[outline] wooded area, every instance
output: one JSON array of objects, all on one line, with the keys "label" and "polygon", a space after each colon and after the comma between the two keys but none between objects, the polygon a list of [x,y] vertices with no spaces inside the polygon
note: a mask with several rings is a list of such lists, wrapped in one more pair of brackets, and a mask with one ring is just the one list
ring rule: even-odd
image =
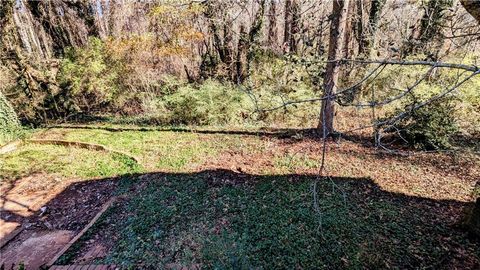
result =
[{"label": "wooded area", "polygon": [[[354,200],[361,200],[343,177],[361,177],[339,169],[334,157],[341,163],[346,152],[359,150],[359,156],[378,155],[386,160],[355,160],[360,173],[370,167],[364,178],[396,179],[391,187],[389,180],[370,180],[390,194],[403,194],[436,200],[440,193],[449,194],[451,200],[465,202],[454,215],[466,236],[457,241],[466,248],[478,247],[480,232],[480,197],[478,172],[480,143],[480,1],[472,0],[162,0],[155,1],[59,0],[41,1],[1,0],[0,5],[0,145],[20,141],[25,145],[2,157],[0,179],[10,193],[17,183],[53,171],[65,178],[118,177],[124,181],[130,173],[168,173],[167,179],[191,179],[182,173],[211,169],[216,171],[192,176],[210,183],[209,176],[224,177],[222,162],[249,178],[261,177],[270,184],[288,166],[292,175],[302,171],[301,179],[311,177],[309,207],[320,238],[329,240],[328,218],[322,198],[335,205],[345,203],[348,191]],[[188,245],[194,257],[188,264],[215,269],[215,261],[229,257],[243,267],[334,268],[378,267],[383,268],[420,268],[429,266],[412,259],[398,260],[400,254],[391,254],[391,263],[358,252],[358,256],[344,250],[346,261],[323,261],[323,267],[297,253],[290,263],[282,260],[270,264],[267,250],[258,257],[252,256],[255,231],[242,238],[240,227],[256,223],[246,219],[239,221],[228,216],[218,225],[235,231],[212,244],[213,249],[198,253],[196,247]],[[423,155],[416,164],[423,169],[412,176],[411,183],[395,173],[395,169],[372,177],[392,160],[400,168],[415,155]],[[156,256],[146,255],[154,249],[146,239],[142,255],[116,249],[109,261],[158,263]],[[157,185],[155,181],[130,188],[147,197],[145,186],[158,196],[187,196],[182,187],[168,180],[168,187],[175,186],[179,193]],[[96,151],[87,168],[64,164],[66,154],[62,147],[77,149],[69,155],[89,156],[84,151]],[[417,180],[430,173],[427,168],[442,168],[449,167],[449,173],[430,185]],[[450,266],[475,269],[480,263],[480,253],[465,251],[469,265],[452,260]],[[418,252],[430,263],[442,256],[423,245]],[[152,202],[135,201],[135,205],[155,209],[164,220],[171,217]],[[220,254],[218,241],[234,241],[232,254]],[[170,137],[169,132],[198,132],[202,138],[199,142],[186,135]],[[148,147],[155,139],[151,134],[169,137],[171,141]],[[238,191],[230,190],[228,180],[219,192],[227,197]],[[174,254],[162,249],[167,262],[179,263]],[[258,196],[257,191],[247,185],[243,197]],[[236,139],[227,136],[251,136],[263,137],[254,143],[243,137]],[[121,135],[115,140],[102,137],[102,131]],[[48,150],[54,153],[48,161],[38,153]],[[209,143],[214,141],[228,146],[214,150]],[[432,165],[428,154],[438,155],[438,164]],[[79,254],[59,261],[78,262]],[[290,250],[304,250],[304,241],[297,238],[299,246]],[[275,159],[280,152],[289,156],[288,161]],[[291,149],[277,141],[288,137]],[[217,196],[214,190],[206,189],[202,195]],[[308,237],[312,237],[314,229],[305,224]],[[203,160],[202,156],[219,158],[219,162]],[[303,160],[294,160],[299,152],[306,155]],[[192,185],[201,190],[205,187],[193,180]],[[285,192],[296,193],[300,184]],[[231,201],[243,210],[242,201]],[[302,169],[290,169],[296,161]],[[327,246],[315,240],[319,250]],[[168,159],[146,157],[148,153]],[[349,141],[337,149],[335,143]],[[444,249],[449,255],[454,244]],[[250,163],[252,171],[241,167]],[[265,141],[273,140],[271,149]],[[225,173],[227,179],[238,177]]]}]

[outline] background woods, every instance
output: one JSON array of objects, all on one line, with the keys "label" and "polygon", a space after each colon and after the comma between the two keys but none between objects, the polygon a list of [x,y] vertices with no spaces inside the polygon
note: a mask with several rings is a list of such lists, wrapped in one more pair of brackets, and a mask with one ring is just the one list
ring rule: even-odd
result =
[{"label": "background woods", "polygon": [[[388,1],[384,0],[316,1],[303,0],[181,1],[124,2],[120,1],[3,1],[1,9],[1,89],[5,102],[11,103],[21,123],[38,125],[53,121],[62,121],[87,115],[109,115],[127,117],[158,124],[231,125],[246,123],[281,126],[316,126],[328,135],[344,128],[340,117],[335,125],[336,105],[340,105],[344,111],[354,108],[374,108],[374,115],[367,112],[358,114],[362,124],[352,128],[373,125],[376,129],[423,147],[444,148],[451,144],[451,134],[461,133],[470,136],[478,134],[479,78],[466,73],[474,73],[478,61],[479,25],[476,1]],[[436,66],[441,62],[471,65],[471,69],[448,65]],[[322,113],[318,122],[318,107]]]}]

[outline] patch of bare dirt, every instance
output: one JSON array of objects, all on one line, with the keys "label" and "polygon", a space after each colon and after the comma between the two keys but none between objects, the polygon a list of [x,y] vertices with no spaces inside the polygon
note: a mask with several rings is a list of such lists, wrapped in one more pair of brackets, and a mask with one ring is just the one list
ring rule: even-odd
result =
[{"label": "patch of bare dirt", "polygon": [[[117,186],[115,180],[95,180],[72,183],[65,187],[51,190],[43,190],[40,197],[38,193],[18,193],[14,186],[4,199],[4,203],[0,213],[3,222],[13,222],[19,224],[24,228],[22,232],[1,248],[0,253],[11,259],[7,260],[2,257],[3,262],[11,263],[28,262],[32,265],[36,266],[40,263],[44,263],[53,258],[57,252],[81,230],[96,214],[105,202],[112,197]],[[41,236],[38,241],[43,241],[49,245],[38,245],[31,242]],[[39,179],[30,179],[30,181],[43,181]],[[31,267],[26,269],[38,269],[38,267]],[[19,201],[24,203],[18,207]],[[12,257],[8,254],[18,254]],[[16,203],[10,202],[15,198]]]},{"label": "patch of bare dirt", "polygon": [[[472,202],[472,192],[476,182],[480,177],[480,158],[477,156],[459,153],[431,153],[419,152],[406,156],[394,155],[378,151],[373,147],[342,139],[335,141],[329,141],[327,145],[326,162],[326,171],[328,175],[336,177],[362,177],[371,179],[386,191],[399,193],[407,195],[442,200],[457,200],[465,202]],[[242,173],[261,174],[295,173],[310,174],[317,174],[320,166],[323,145],[320,140],[308,138],[297,139],[293,138],[280,139],[263,137],[262,151],[249,151],[231,148],[220,153],[217,157],[208,160],[198,168],[199,170],[212,169],[226,169]],[[277,164],[277,161],[290,159],[296,156],[300,161],[293,162],[287,172]],[[307,158],[311,164],[307,166],[301,162]]]},{"label": "patch of bare dirt", "polygon": [[12,269],[13,266],[23,264],[26,269],[38,269],[49,261],[58,252],[67,244],[74,235],[73,231],[62,230],[48,231],[41,230],[39,231],[31,231],[28,236],[24,235],[25,240],[21,242],[18,242],[1,252],[0,261],[0,265],[4,265],[5,269]]}]

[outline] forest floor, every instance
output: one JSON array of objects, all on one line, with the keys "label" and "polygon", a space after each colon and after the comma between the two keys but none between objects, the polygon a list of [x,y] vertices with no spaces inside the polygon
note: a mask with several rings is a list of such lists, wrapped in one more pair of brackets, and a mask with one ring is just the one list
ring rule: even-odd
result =
[{"label": "forest floor", "polygon": [[96,128],[91,126],[82,128],[54,128],[33,133],[32,139],[71,141],[102,145],[113,151],[102,151],[81,147],[26,142],[14,151],[0,156],[1,226],[6,229],[22,226],[25,230],[1,249],[3,255],[12,250],[23,250],[28,255],[28,243],[53,231],[60,232],[59,242],[51,241],[57,251],[87,224],[111,197],[122,196],[101,217],[56,263],[61,264],[109,264],[146,267],[153,266],[175,269],[183,267],[196,268],[392,268],[478,269],[480,265],[480,242],[466,233],[460,226],[465,209],[471,206],[473,188],[480,175],[480,156],[466,152],[416,153],[406,156],[380,153],[367,140],[342,138],[327,144],[326,168],[327,178],[320,178],[318,174],[322,153],[322,142],[303,131],[167,130]]}]

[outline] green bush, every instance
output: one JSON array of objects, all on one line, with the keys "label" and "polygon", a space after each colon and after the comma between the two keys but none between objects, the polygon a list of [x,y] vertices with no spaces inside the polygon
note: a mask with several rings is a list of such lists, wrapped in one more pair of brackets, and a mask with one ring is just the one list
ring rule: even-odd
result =
[{"label": "green bush", "polygon": [[17,116],[21,123],[34,125],[42,123],[48,119],[64,117],[65,100],[61,96],[61,92],[55,81],[55,76],[57,68],[57,64],[56,60],[50,59],[46,60],[37,58],[22,54],[17,54],[16,65],[9,61],[0,64],[0,91],[7,96],[10,103],[15,110]]},{"label": "green bush", "polygon": [[100,110],[105,110],[120,94],[119,78],[120,68],[114,61],[110,59],[103,43],[100,39],[95,38],[91,38],[85,48],[68,48],[65,52],[65,57],[62,61],[60,70],[57,79],[61,87],[68,90],[68,94],[72,100],[75,111],[88,113]]},{"label": "green bush", "polygon": [[[455,135],[461,135],[468,139],[480,133],[480,91],[480,76],[476,76],[467,81],[445,97],[410,113],[398,123],[398,128],[403,131],[399,133],[413,146],[424,149],[440,149],[451,148],[454,143]],[[402,98],[382,107],[378,110],[379,116],[387,118],[403,112],[408,112],[412,106],[426,101],[445,92],[468,75],[454,69],[444,68],[437,68],[429,73],[413,90]],[[402,93],[408,87],[413,85],[429,71],[430,67],[406,66],[401,67],[395,66],[389,66],[364,89],[361,94],[356,97],[356,102],[371,102],[373,92],[377,102],[389,99]],[[474,59],[451,56],[452,58],[441,60],[447,62],[469,64],[474,63]]]},{"label": "green bush", "polygon": [[[264,110],[268,110],[258,114],[256,120],[262,124],[291,127],[294,126],[298,127],[303,126],[311,127],[318,120],[319,103],[300,103],[282,107],[285,102],[299,101],[318,97],[321,93],[314,91],[319,79],[312,76],[312,69],[316,75],[321,67],[315,66],[307,67],[303,64],[298,63],[295,59],[284,59],[261,56],[253,65],[251,74],[248,85],[251,89],[249,94],[254,97],[257,109]],[[279,109],[269,111],[272,107]]]},{"label": "green bush", "polygon": [[166,116],[167,122],[171,124],[216,125],[223,125],[227,124],[238,123],[247,118],[250,109],[245,95],[228,84],[222,84],[212,80],[208,80],[198,86],[190,85],[186,85],[179,87],[172,95],[166,95],[160,103],[161,108]]},{"label": "green bush", "polygon": [[[457,104],[457,100],[450,98],[445,98],[443,99],[437,100],[425,106],[415,110],[413,110],[397,124],[397,128],[399,129],[402,136],[405,139],[413,146],[417,148],[429,150],[446,149],[452,147],[451,140],[452,136],[458,133],[459,129],[454,114]],[[404,111],[409,110],[407,107]]]},{"label": "green bush", "polygon": [[[297,78],[298,74],[293,74],[281,70],[283,65],[272,63],[266,63],[256,70],[252,76],[251,82],[255,86],[247,91],[247,86],[239,86],[229,83],[210,79],[198,84],[189,83],[170,77],[165,77],[160,93],[141,93],[142,109],[149,118],[154,119],[157,124],[179,125],[268,125],[288,125],[293,126],[304,125],[310,121],[315,121],[318,110],[318,104],[303,103],[298,105],[265,112],[259,110],[274,108],[282,105],[284,101],[295,101],[315,97],[316,94],[308,84]],[[283,75],[279,73],[288,73]]]},{"label": "green bush", "polygon": [[0,145],[1,145],[16,138],[20,135],[21,131],[21,127],[16,114],[13,108],[8,101],[4,95],[0,91]]}]

